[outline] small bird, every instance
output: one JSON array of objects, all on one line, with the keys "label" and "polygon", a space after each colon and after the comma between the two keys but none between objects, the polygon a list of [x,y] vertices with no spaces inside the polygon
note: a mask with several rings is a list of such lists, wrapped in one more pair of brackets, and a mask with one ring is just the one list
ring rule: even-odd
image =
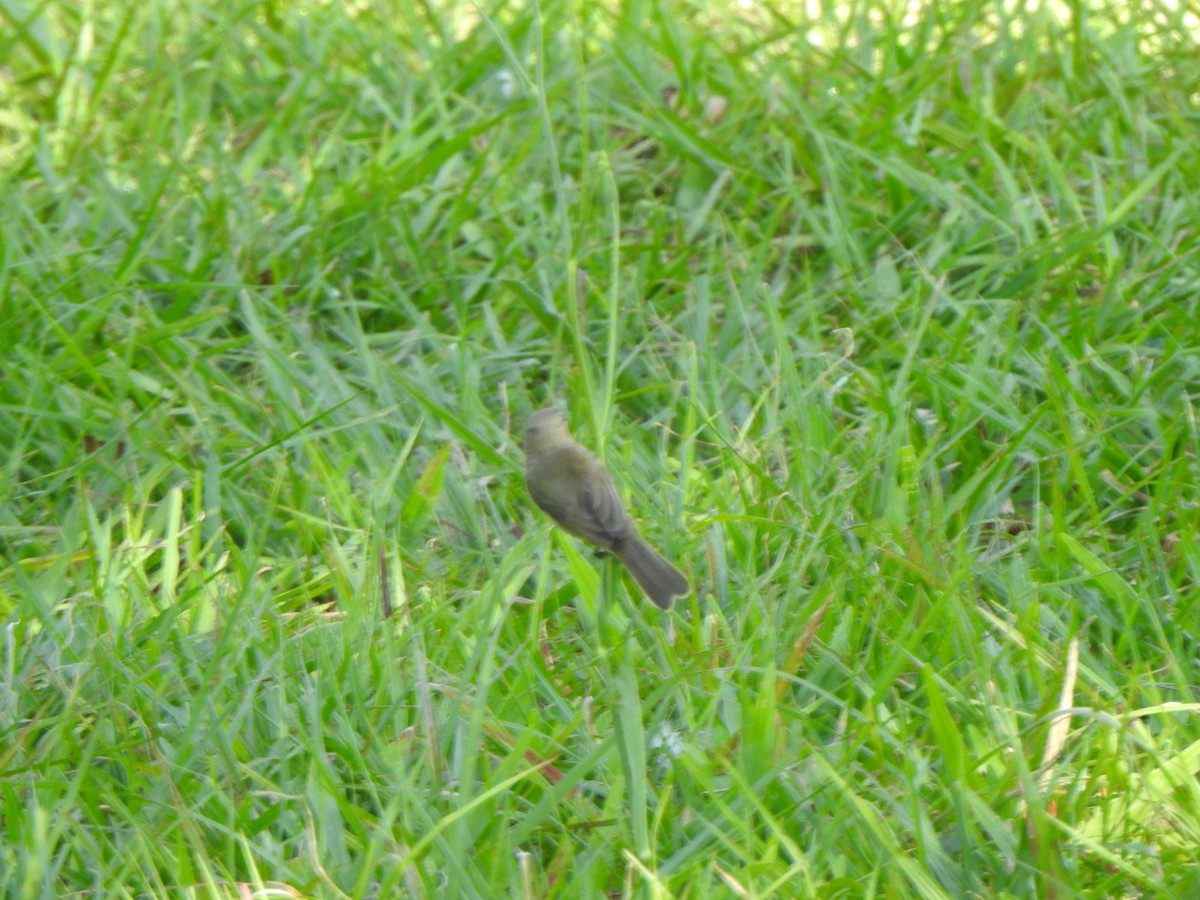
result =
[{"label": "small bird", "polygon": [[616,556],[629,571],[652,601],[663,610],[670,609],[675,597],[688,595],[690,588],[685,576],[644,541],[626,510],[613,480],[598,458],[572,439],[563,413],[554,407],[535,412],[529,420],[523,446],[526,457],[526,486],[531,499],[563,529]]}]

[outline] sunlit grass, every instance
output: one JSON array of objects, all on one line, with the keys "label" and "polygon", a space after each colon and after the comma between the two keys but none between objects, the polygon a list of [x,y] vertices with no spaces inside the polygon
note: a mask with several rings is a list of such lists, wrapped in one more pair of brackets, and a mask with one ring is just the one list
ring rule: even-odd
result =
[{"label": "sunlit grass", "polygon": [[[1197,885],[1196,686],[1200,261],[1195,248],[1198,55],[1186,10],[1014,9],[996,4],[687,7],[513,6],[430,15],[406,4],[153,4],[7,7],[2,103],[0,471],[0,885],[11,896],[630,896],[1194,896]],[[577,435],[604,456],[649,536],[697,587],[669,616],[650,607],[616,568],[550,528],[524,495],[519,439],[528,413],[560,401]]]}]

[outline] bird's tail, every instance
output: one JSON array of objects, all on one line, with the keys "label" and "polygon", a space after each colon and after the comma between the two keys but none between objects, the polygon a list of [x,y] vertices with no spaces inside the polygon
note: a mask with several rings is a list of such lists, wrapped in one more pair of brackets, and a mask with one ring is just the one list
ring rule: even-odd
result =
[{"label": "bird's tail", "polygon": [[674,597],[687,595],[691,590],[684,575],[639,536],[635,535],[623,542],[613,551],[653,602],[662,609],[671,609]]}]

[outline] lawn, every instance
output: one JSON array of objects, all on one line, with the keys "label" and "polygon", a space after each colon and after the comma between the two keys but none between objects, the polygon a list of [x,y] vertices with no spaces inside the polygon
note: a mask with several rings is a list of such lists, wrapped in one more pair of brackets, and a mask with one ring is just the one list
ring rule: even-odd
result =
[{"label": "lawn", "polygon": [[[54,2],[0,1],[0,893],[11,898],[1190,897],[1200,896],[1200,233],[1200,16],[1169,3],[609,2]],[[694,591],[666,614],[648,603],[621,568],[553,527],[525,494],[521,439],[529,413],[554,402],[613,474],[645,535],[686,573]]]}]

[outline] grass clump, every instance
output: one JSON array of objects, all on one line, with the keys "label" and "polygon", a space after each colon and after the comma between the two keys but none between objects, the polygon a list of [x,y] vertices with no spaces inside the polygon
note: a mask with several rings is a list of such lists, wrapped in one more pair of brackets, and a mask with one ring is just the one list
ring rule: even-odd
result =
[{"label": "grass clump", "polygon": [[[537,8],[311,4],[295,7],[159,1],[132,5],[6,7],[0,291],[5,374],[0,387],[0,597],[0,884],[9,896],[780,896],[1193,896],[1198,879],[1196,650],[1198,337],[1196,27],[1187,10],[871,4],[813,14],[788,7],[546,3]],[[648,536],[687,572],[697,590],[667,618],[648,607],[614,567],[549,531],[524,494],[518,443],[527,413],[557,399],[623,485]]]}]

